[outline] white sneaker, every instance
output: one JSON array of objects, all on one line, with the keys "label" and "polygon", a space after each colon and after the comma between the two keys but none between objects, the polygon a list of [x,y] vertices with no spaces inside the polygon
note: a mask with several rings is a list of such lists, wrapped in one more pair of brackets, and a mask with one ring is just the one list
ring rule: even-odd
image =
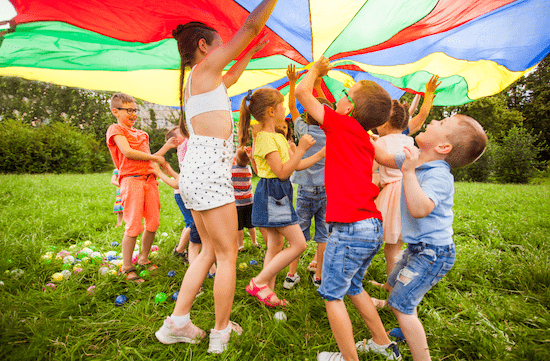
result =
[{"label": "white sneaker", "polygon": [[300,277],[297,273],[293,276],[295,277],[289,277],[287,273],[287,275],[284,282],[283,287],[284,288],[288,290],[294,287],[300,280]]},{"label": "white sneaker", "polygon": [[194,344],[200,342],[201,339],[206,337],[206,333],[202,330],[196,326],[190,321],[184,325],[179,327],[175,325],[169,315],[164,321],[162,327],[154,334],[160,342],[164,344],[173,344],[177,342],[184,342]]},{"label": "white sneaker", "polygon": [[333,352],[322,352],[317,355],[317,360],[320,361],[345,361],[341,353]]},{"label": "white sneaker", "polygon": [[230,339],[231,333],[235,333],[238,335],[242,335],[242,329],[237,323],[230,321],[231,328],[229,333],[223,333],[215,329],[211,329],[210,336],[210,340],[209,347],[206,353],[214,353],[219,354],[226,351],[228,343]]},{"label": "white sneaker", "polygon": [[372,352],[380,354],[386,356],[387,360],[401,360],[402,358],[396,343],[392,342],[386,345],[379,345],[372,340],[374,339],[369,339],[368,342],[365,338],[365,340],[357,342],[356,345],[357,351],[362,352]]},{"label": "white sneaker", "polygon": [[322,280],[318,280],[315,275],[314,273],[312,277],[312,282],[314,286],[318,288],[318,286],[319,288],[322,282]]}]

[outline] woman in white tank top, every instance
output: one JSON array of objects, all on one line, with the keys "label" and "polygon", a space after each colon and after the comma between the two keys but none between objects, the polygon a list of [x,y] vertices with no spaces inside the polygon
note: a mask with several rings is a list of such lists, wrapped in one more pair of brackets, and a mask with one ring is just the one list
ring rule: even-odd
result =
[{"label": "woman in white tank top", "polygon": [[[199,22],[191,22],[177,27],[173,32],[181,58],[180,93],[180,107],[185,101],[186,123],[189,134],[188,151],[180,167],[181,173],[179,187],[186,206],[192,210],[193,217],[202,241],[202,251],[188,269],[184,277],[173,314],[167,317],[162,326],[155,334],[161,343],[189,342],[194,343],[206,336],[205,332],[191,323],[189,315],[193,301],[211,265],[217,261],[217,271],[214,282],[215,324],[211,330],[208,352],[221,353],[227,348],[231,332],[242,333],[242,328],[229,320],[235,291],[237,250],[237,215],[231,183],[231,160],[233,156],[233,124],[227,89],[237,81],[253,55],[268,43],[264,38],[238,61],[222,76],[223,69],[246,48],[262,29],[274,8],[278,0],[264,0],[252,11],[236,34],[225,45],[215,30]],[[183,83],[186,66],[193,68],[184,90]]]}]

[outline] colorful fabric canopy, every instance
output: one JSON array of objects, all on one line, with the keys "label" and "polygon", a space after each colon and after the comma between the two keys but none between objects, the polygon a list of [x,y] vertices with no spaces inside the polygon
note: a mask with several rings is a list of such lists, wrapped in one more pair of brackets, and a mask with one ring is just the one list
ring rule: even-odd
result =
[{"label": "colorful fabric canopy", "polygon": [[[321,55],[328,56],[336,67],[324,80],[324,87],[338,98],[343,86],[357,80],[376,78],[396,99],[405,92],[424,92],[425,84],[433,74],[440,75],[441,82],[434,105],[458,105],[499,92],[532,68],[550,52],[550,0],[338,0],[280,0],[265,28],[270,43],[253,58],[238,83],[229,89],[234,110],[238,110],[242,98],[248,90],[268,85],[278,89],[284,94],[288,93],[287,66],[292,63],[298,71],[306,70]],[[10,0],[18,14],[12,21],[12,30],[5,35],[0,46],[0,75],[13,76],[96,90],[120,91],[154,103],[177,106],[179,102],[179,57],[175,40],[171,36],[171,32],[178,24],[190,21],[201,21],[217,29],[224,41],[228,41],[261,0],[131,0]]]}]

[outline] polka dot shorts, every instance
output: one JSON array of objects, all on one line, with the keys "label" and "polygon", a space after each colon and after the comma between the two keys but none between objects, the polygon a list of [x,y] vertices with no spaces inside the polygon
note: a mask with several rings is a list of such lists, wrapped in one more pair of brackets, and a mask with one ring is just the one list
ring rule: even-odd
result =
[{"label": "polka dot shorts", "polygon": [[211,137],[193,135],[189,138],[188,145],[188,149],[184,159],[180,165],[180,171],[179,190],[186,207],[196,211],[201,211],[216,208],[235,201],[234,194],[234,190],[231,179],[231,167],[234,154],[232,141]]}]

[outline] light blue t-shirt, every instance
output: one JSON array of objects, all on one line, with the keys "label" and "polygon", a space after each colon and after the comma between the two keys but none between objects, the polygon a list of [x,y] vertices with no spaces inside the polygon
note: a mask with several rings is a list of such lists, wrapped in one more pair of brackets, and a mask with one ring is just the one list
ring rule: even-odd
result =
[{"label": "light blue t-shirt", "polygon": [[[316,142],[312,147],[308,149],[303,157],[303,159],[308,157],[320,151],[326,144],[326,136],[323,130],[317,125],[309,125],[299,116],[294,123],[294,130],[299,139],[305,134],[309,134],[314,138]],[[305,170],[294,172],[292,180],[293,183],[306,186],[324,186],[325,184],[324,172],[325,166],[325,160],[324,158]]]},{"label": "light blue t-shirt", "polygon": [[[454,178],[450,171],[451,168],[447,162],[443,160],[437,160],[422,164],[422,165],[416,168],[415,172],[419,183],[424,193],[434,202],[435,206],[431,213],[422,218],[415,218],[411,216],[407,206],[403,185],[401,196],[400,204],[402,223],[402,235],[404,243],[417,243],[421,242],[437,246],[441,246],[453,244],[453,230],[452,225],[454,217],[452,209],[454,196]],[[406,158],[405,153],[401,152],[396,154],[394,160],[400,169]]]}]

